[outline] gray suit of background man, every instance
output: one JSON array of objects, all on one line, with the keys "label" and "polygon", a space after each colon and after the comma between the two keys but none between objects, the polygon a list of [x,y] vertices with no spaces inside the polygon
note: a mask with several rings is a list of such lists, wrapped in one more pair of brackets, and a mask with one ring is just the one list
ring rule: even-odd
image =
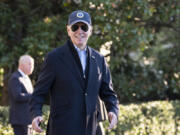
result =
[{"label": "gray suit of background man", "polygon": [[9,121],[11,124],[13,128],[14,132],[15,135],[27,135],[28,127],[28,126],[31,122],[29,111],[28,112],[29,108],[28,102],[31,95],[33,91],[33,89],[31,81],[28,76],[29,75],[33,72],[34,66],[34,61],[32,57],[28,55],[24,55],[20,57],[19,61],[18,70],[13,73],[8,82],[8,91],[10,99],[10,108]]}]

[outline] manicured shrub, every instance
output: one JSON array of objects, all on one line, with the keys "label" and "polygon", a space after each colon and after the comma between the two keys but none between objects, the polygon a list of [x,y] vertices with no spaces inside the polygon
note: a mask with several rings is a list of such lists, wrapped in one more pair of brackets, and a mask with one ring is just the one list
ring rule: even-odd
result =
[{"label": "manicured shrub", "polygon": [[[180,101],[155,101],[151,102],[143,103],[139,103],[120,105],[120,112],[118,124],[116,128],[110,131],[107,130],[108,125],[108,121],[105,121],[104,124],[106,131],[106,135],[176,135],[180,134]],[[0,135],[12,135],[12,129],[8,123],[8,107],[0,107]],[[43,110],[44,115],[43,116],[45,121],[42,125],[42,127],[45,131],[48,119],[49,111],[49,106],[45,106],[44,105]],[[34,132],[34,134],[32,135],[39,135]],[[44,133],[40,134],[44,135]]]}]

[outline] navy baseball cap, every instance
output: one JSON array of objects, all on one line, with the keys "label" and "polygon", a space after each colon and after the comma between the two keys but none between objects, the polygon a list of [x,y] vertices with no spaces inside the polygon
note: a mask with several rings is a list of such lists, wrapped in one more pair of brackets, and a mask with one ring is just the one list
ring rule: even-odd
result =
[{"label": "navy baseball cap", "polygon": [[88,24],[86,25],[91,25],[92,21],[91,23],[91,18],[89,14],[89,13],[86,12],[81,10],[76,10],[78,11],[74,11],[69,15],[68,24],[68,25],[72,25],[78,22],[82,22]]}]

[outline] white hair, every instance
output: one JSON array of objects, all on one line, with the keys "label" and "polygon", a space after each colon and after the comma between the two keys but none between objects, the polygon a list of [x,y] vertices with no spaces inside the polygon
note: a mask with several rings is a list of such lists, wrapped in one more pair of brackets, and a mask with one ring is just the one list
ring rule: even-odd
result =
[{"label": "white hair", "polygon": [[19,66],[26,61],[28,60],[26,59],[29,59],[33,61],[35,60],[31,57],[32,56],[25,54],[27,55],[24,55],[20,56],[19,61]]}]

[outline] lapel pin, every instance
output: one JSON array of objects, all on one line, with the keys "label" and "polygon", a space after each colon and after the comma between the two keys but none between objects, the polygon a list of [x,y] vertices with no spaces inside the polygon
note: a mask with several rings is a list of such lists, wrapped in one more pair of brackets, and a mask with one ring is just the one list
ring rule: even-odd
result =
[{"label": "lapel pin", "polygon": [[92,56],[93,59],[95,59],[95,56]]}]

